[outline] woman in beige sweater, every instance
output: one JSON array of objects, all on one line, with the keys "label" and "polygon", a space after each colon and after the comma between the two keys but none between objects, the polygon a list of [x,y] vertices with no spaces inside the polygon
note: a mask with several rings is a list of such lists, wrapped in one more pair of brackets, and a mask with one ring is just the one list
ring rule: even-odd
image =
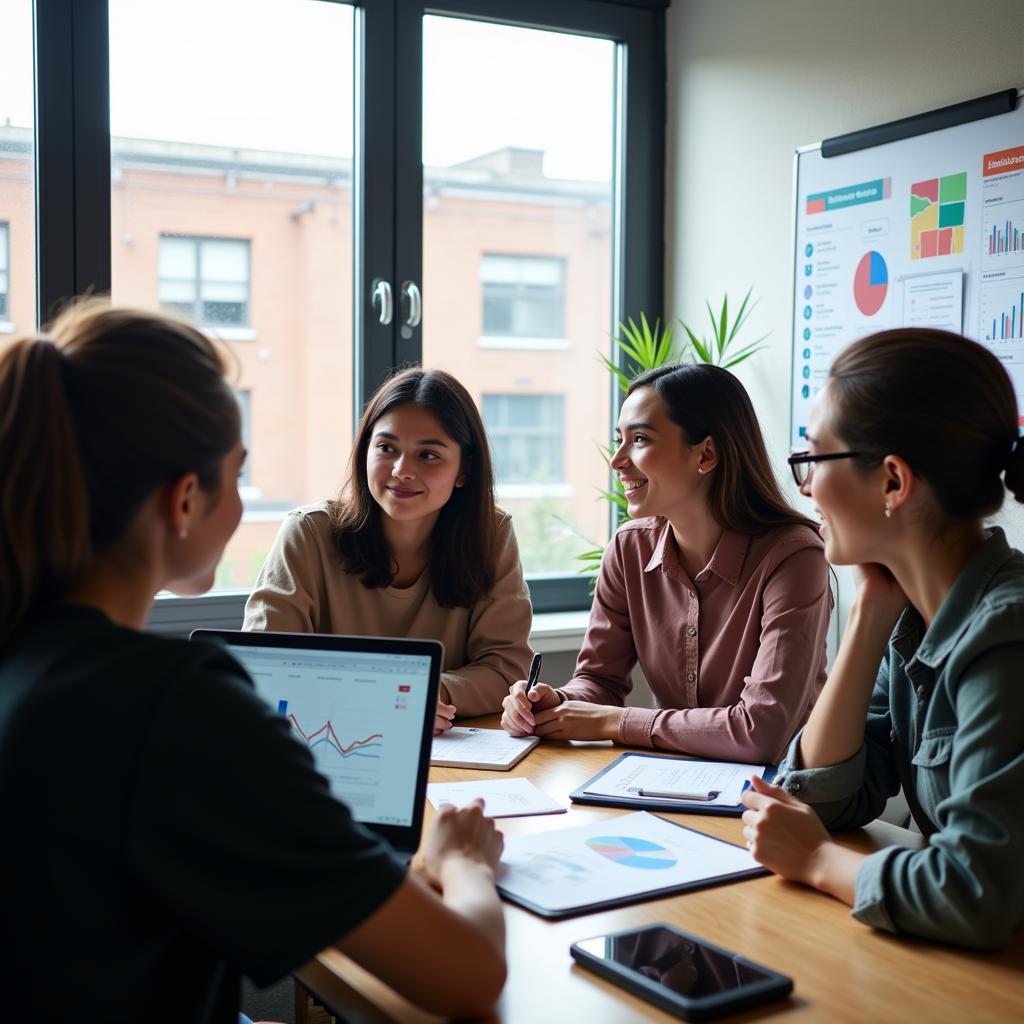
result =
[{"label": "woman in beige sweater", "polygon": [[352,453],[349,481],[338,499],[296,509],[286,517],[245,608],[244,629],[428,638],[442,641],[446,652],[434,732],[447,731],[455,717],[497,712],[513,681],[526,676],[531,657],[527,641],[533,616],[510,517],[494,506],[492,465],[483,424],[470,395],[456,379],[443,371],[412,368],[390,378],[369,401],[360,423]]}]

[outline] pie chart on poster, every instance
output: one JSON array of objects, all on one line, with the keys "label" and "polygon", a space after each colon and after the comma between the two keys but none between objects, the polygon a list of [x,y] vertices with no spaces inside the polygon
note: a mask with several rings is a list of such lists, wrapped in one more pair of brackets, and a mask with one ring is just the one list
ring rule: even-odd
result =
[{"label": "pie chart on poster", "polygon": [[861,259],[856,270],[853,289],[855,302],[860,312],[866,316],[873,316],[880,310],[886,298],[889,282],[888,268],[882,255],[876,251],[869,251]]},{"label": "pie chart on poster", "polygon": [[649,870],[659,870],[671,868],[677,864],[676,856],[664,847],[651,841],[634,837],[618,836],[600,836],[587,839],[585,844],[593,851],[611,861],[625,867]]}]

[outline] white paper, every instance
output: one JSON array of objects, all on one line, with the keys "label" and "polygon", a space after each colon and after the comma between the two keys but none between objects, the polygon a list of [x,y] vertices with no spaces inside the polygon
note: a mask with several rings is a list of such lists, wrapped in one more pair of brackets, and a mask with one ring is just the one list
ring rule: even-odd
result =
[{"label": "white paper", "polygon": [[903,278],[903,325],[907,327],[920,327],[940,329],[961,333],[963,326],[963,285],[964,275],[962,269],[941,273],[909,275]]},{"label": "white paper", "polygon": [[[628,754],[597,780],[589,784],[585,791],[589,795],[596,795],[657,800],[661,799],[640,795],[639,789],[686,793],[704,793],[718,791],[718,798],[705,802],[710,806],[737,806],[744,786],[751,775],[763,776],[765,769],[763,765],[681,759]],[[686,801],[683,797],[663,798],[666,803]]]},{"label": "white paper", "polygon": [[447,762],[456,766],[480,766],[486,768],[507,769],[540,741],[537,736],[513,737],[501,730],[455,727],[447,732],[433,738],[431,763]]},{"label": "white paper", "polygon": [[593,824],[521,836],[506,837],[505,851],[499,866],[498,889],[550,911],[564,911],[753,869],[759,866],[747,850],[671,823],[647,812],[637,812]]},{"label": "white paper", "polygon": [[555,802],[524,777],[448,783],[430,783],[427,787],[427,798],[436,807],[443,803],[449,803],[461,808],[478,798],[484,798],[484,814],[493,818],[559,813],[565,813],[567,808]]}]

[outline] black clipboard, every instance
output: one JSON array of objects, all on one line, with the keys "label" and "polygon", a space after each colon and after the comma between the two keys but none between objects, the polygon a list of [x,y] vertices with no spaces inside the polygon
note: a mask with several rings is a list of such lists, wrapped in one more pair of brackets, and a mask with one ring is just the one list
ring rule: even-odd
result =
[{"label": "black clipboard", "polygon": [[[680,801],[640,797],[633,798],[608,796],[589,793],[585,791],[605,774],[625,759],[634,758],[665,760],[702,760],[694,758],[681,758],[665,755],[628,752],[620,756],[570,794],[570,799],[573,803],[626,808],[634,810],[693,813],[723,816],[740,816],[746,808],[742,805],[710,805],[704,802]],[[771,782],[777,773],[777,767],[768,765],[763,775],[764,781]]]},{"label": "black clipboard", "polygon": [[[564,919],[662,898],[671,895],[713,887],[747,879],[766,876],[771,873],[766,867],[756,867],[686,882],[574,907],[551,909],[545,908],[526,899],[506,891],[499,880],[496,886],[499,893],[505,901],[521,907],[545,919]],[[666,823],[699,835],[708,840],[739,849],[743,847],[658,815],[653,815]]]}]

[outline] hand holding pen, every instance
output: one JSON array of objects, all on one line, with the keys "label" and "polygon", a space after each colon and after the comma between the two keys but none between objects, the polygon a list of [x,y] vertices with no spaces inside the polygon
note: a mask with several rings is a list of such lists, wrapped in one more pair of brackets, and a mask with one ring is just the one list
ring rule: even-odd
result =
[{"label": "hand holding pen", "polygon": [[519,736],[531,735],[534,731],[534,712],[544,711],[559,705],[561,699],[557,692],[546,684],[539,682],[542,659],[541,653],[535,653],[532,660],[528,679],[515,681],[503,703],[502,726],[510,735]]}]

